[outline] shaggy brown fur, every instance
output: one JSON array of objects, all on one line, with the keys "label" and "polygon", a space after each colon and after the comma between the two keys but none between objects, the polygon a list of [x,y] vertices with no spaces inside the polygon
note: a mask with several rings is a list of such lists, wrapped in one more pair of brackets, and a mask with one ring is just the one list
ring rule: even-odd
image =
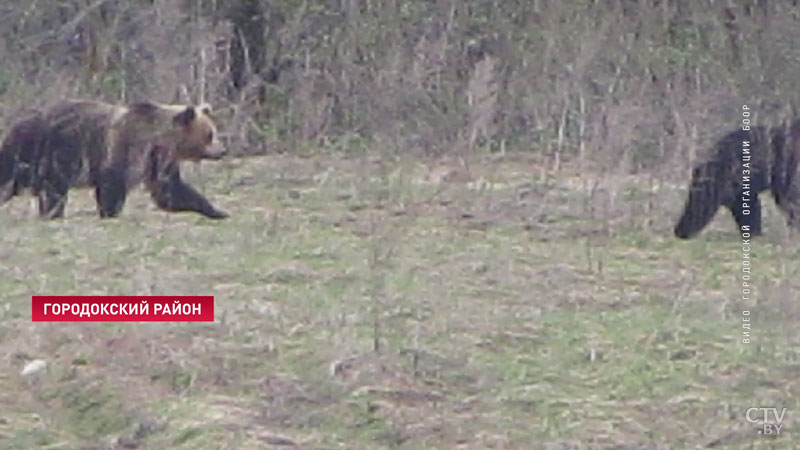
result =
[{"label": "shaggy brown fur", "polygon": [[[797,183],[796,175],[800,158],[800,120],[796,120],[787,131],[783,125],[768,130],[764,127],[754,127],[749,130],[737,130],[726,135],[719,140],[710,159],[698,165],[694,170],[684,211],[674,230],[674,234],[680,239],[689,239],[695,236],[710,223],[721,205],[730,210],[741,232],[756,236],[762,233],[759,193],[770,191],[779,208],[785,213],[791,226],[800,226],[800,187]],[[743,144],[746,140],[750,143],[750,161],[744,159]],[[745,214],[744,201],[749,205],[749,214]],[[749,183],[745,180],[744,175],[749,176]]]},{"label": "shaggy brown fur", "polygon": [[227,152],[218,143],[209,105],[182,106],[141,103],[124,106],[88,101],[65,101],[18,122],[11,129],[0,149],[0,205],[28,188],[39,197],[39,215],[46,218],[63,217],[68,189],[76,187],[94,187],[99,215],[103,217],[116,217],[122,209],[128,190],[144,181],[158,207],[168,211],[193,211],[215,219],[228,217],[200,194],[181,180],[178,162],[184,160],[220,159]]}]

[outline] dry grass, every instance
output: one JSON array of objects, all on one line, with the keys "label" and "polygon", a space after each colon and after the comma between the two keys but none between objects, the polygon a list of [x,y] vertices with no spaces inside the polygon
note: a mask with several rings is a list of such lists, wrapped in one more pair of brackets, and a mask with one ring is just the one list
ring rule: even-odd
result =
[{"label": "dry grass", "polygon": [[[142,191],[132,194],[120,220],[99,221],[90,191],[72,191],[65,221],[40,222],[23,198],[3,206],[0,220],[0,449],[109,449],[122,444],[144,449],[371,448],[555,449],[714,448],[788,448],[796,431],[798,347],[795,323],[800,311],[793,296],[800,287],[798,252],[774,207],[767,205],[766,235],[752,246],[758,303],[754,307],[753,344],[741,345],[737,281],[740,253],[730,218],[720,214],[712,229],[688,244],[671,238],[671,226],[682,202],[682,186],[627,177],[572,176],[566,169],[556,178],[535,161],[517,157],[471,159],[469,173],[455,163],[271,156],[205,166],[188,174],[231,219],[221,222],[156,211]],[[217,312],[215,324],[31,324],[31,294],[214,294]],[[742,416],[750,406],[788,407],[784,438],[760,438]],[[46,373],[26,381],[18,375],[25,362],[39,357],[49,362]]]}]

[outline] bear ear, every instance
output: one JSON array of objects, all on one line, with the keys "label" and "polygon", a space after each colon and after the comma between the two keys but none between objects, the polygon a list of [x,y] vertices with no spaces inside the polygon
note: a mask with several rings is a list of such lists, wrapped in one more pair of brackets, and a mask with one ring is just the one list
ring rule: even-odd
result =
[{"label": "bear ear", "polygon": [[207,116],[211,116],[213,112],[211,105],[207,103],[204,103],[199,106],[199,108],[202,114]]},{"label": "bear ear", "polygon": [[188,106],[185,110],[179,113],[173,117],[173,122],[178,125],[187,126],[193,122],[196,118],[196,114],[195,110],[193,106]]}]

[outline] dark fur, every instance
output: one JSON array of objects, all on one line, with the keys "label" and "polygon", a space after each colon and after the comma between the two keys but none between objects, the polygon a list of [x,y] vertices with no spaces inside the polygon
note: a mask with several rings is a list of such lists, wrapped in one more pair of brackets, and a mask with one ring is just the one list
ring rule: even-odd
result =
[{"label": "dark fur", "polygon": [[[780,126],[768,130],[764,127],[754,127],[747,131],[739,130],[729,133],[716,142],[714,151],[709,160],[698,165],[694,170],[684,211],[674,230],[674,234],[680,239],[690,239],[695,236],[711,222],[720,206],[726,207],[732,214],[741,232],[746,232],[748,226],[750,235],[757,236],[762,234],[760,194],[769,190],[779,208],[787,215],[790,225],[797,226],[800,215],[800,198],[797,183],[795,179],[800,155],[800,121],[794,121],[787,134],[786,127]],[[743,155],[742,150],[744,141],[750,141],[750,162],[749,215],[744,214],[743,201],[746,191],[743,181]]]},{"label": "dark fur", "polygon": [[[158,208],[169,211],[193,211],[215,219],[227,217],[198,192],[181,180],[179,165],[180,159],[205,159],[204,154],[185,155],[186,151],[195,151],[191,145],[175,141],[178,134],[163,133],[156,135],[148,131],[164,120],[158,106],[150,103],[139,103],[128,106],[124,126],[114,128],[115,138],[111,138],[114,106],[87,102],[65,102],[16,123],[11,129],[0,148],[0,205],[28,188],[39,197],[39,216],[46,218],[63,218],[68,190],[75,187],[94,187],[99,215],[103,217],[116,217],[122,209],[129,189],[143,180]],[[193,107],[188,108],[172,117],[173,124],[178,127],[190,126],[197,115]]]}]

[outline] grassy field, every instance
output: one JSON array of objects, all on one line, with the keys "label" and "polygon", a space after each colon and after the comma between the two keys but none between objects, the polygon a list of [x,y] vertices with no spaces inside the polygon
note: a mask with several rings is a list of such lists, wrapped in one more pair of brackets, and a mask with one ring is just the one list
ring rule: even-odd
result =
[{"label": "grassy field", "polygon": [[[683,203],[685,173],[668,183],[633,177],[548,173],[543,165],[518,156],[470,159],[469,172],[453,161],[420,162],[321,156],[306,158],[274,155],[189,168],[187,177],[232,217],[225,222],[157,211],[141,189],[132,194],[119,220],[98,220],[91,191],[71,191],[66,221],[38,221],[32,200],[19,197],[0,210],[0,449],[380,449],[788,449],[800,432],[800,336],[796,333],[800,312],[800,245],[766,196],[765,236],[752,244],[754,297],[752,343],[741,344],[740,270],[742,249],[731,218],[721,211],[711,228],[689,243],[673,239],[671,229]],[[36,294],[215,295],[216,320],[213,324],[31,323],[30,296]],[[781,437],[761,437],[743,414],[748,407],[788,408]],[[45,359],[48,370],[25,379],[19,372],[32,359]]]}]

